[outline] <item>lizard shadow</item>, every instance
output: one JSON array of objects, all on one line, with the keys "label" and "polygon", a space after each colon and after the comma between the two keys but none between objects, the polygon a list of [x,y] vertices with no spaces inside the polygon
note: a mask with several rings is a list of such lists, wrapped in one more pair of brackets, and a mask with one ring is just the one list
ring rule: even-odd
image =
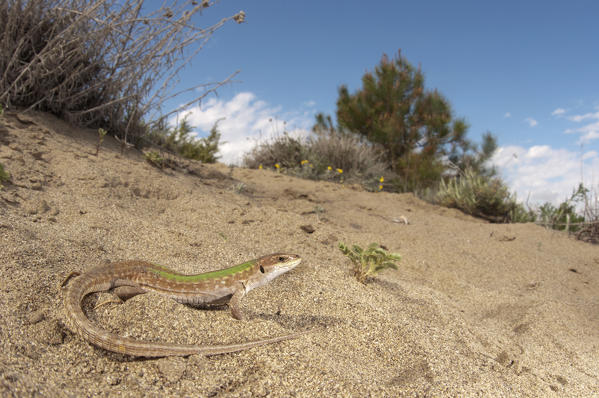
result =
[{"label": "lizard shadow", "polygon": [[[244,317],[246,320],[253,319],[259,319],[267,321],[272,321],[285,328],[300,328],[304,329],[310,327],[328,327],[337,325],[343,322],[341,317],[306,315],[284,315],[279,311],[267,314],[246,310],[244,312]],[[225,303],[223,304],[184,304],[187,306],[195,309],[213,311],[230,311],[229,305]]]},{"label": "lizard shadow", "polygon": [[255,313],[247,312],[247,319],[259,319],[274,322],[285,328],[297,331],[300,329],[326,328],[338,325],[343,323],[343,319],[339,317],[316,315],[304,315],[300,314],[296,315],[284,315],[279,312],[266,314],[267,313]]}]

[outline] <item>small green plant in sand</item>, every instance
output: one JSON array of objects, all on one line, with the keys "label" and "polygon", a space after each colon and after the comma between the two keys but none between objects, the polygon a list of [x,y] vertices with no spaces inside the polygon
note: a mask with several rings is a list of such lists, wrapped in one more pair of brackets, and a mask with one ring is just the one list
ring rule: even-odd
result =
[{"label": "small green plant in sand", "polygon": [[164,159],[158,152],[154,151],[149,151],[144,154],[146,160],[152,165],[160,169],[162,169],[165,165],[165,161]]},{"label": "small green plant in sand", "polygon": [[2,182],[8,181],[10,178],[10,174],[4,170],[4,168],[2,164],[0,164],[0,188],[2,188],[3,187]]},{"label": "small green plant in sand", "polygon": [[394,263],[402,258],[399,253],[390,253],[386,250],[376,243],[371,243],[366,249],[362,249],[359,245],[354,245],[350,248],[342,242],[339,242],[339,248],[344,254],[350,258],[354,265],[353,270],[358,281],[365,284],[368,278],[385,269],[390,268],[397,270],[397,265]]},{"label": "small green plant in sand", "polygon": [[247,191],[247,185],[242,182],[239,183],[234,185],[233,188],[236,194],[241,194]]},{"label": "small green plant in sand", "polygon": [[107,133],[107,131],[102,128],[99,128],[98,131],[98,141],[96,145],[96,151],[95,156],[98,156],[101,145]]}]

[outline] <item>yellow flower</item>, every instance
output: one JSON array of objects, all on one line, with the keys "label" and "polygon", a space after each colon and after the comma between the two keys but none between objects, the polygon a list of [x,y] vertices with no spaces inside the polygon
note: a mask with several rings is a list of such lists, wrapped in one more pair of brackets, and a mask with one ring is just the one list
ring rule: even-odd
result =
[{"label": "yellow flower", "polygon": [[382,190],[383,189],[383,185],[379,185],[379,190]]},{"label": "yellow flower", "polygon": [[258,169],[262,170],[263,168],[262,164],[260,164],[258,168]]},{"label": "yellow flower", "polygon": [[327,170],[331,171],[333,169],[331,168],[333,167],[329,166],[328,165]]},{"label": "yellow flower", "polygon": [[344,173],[343,172],[343,170],[339,168],[337,168],[336,171],[340,174]]},{"label": "yellow flower", "polygon": [[276,169],[280,169],[280,165],[278,163],[274,163],[276,164],[274,165]]},{"label": "yellow flower", "polygon": [[384,182],[384,178],[382,175],[379,181],[382,182],[380,183]]},{"label": "yellow flower", "polygon": [[307,163],[309,163],[309,161],[307,160],[303,160],[300,162],[302,166]]}]

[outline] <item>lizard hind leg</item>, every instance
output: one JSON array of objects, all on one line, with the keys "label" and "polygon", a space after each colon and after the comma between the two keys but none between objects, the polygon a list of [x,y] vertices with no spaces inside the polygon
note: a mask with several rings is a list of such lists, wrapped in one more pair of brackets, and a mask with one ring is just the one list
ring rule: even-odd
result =
[{"label": "lizard hind leg", "polygon": [[136,286],[119,286],[109,291],[114,295],[114,296],[97,304],[94,308],[94,310],[104,305],[111,304],[121,304],[131,298],[137,295],[146,293],[146,291],[140,287]]},{"label": "lizard hind leg", "polygon": [[123,301],[125,301],[137,295],[147,293],[147,290],[145,290],[141,287],[137,286],[124,286],[120,286],[115,288],[110,291]]}]

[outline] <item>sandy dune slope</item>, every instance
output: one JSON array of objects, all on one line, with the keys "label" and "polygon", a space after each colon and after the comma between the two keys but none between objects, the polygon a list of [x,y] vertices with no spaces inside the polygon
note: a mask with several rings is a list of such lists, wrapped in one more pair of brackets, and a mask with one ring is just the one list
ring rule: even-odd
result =
[{"label": "sandy dune slope", "polygon": [[[532,225],[492,225],[454,211],[429,205],[407,194],[369,193],[355,187],[296,179],[267,170],[250,170],[190,162],[180,170],[159,170],[148,164],[136,149],[121,154],[119,144],[107,137],[98,157],[94,156],[96,132],[78,130],[44,113],[28,115],[6,112],[0,119],[0,161],[13,178],[0,192],[0,396],[124,396],[274,396],[591,396],[599,394],[599,248]],[[298,339],[222,356],[140,360],[98,349],[70,332],[63,313],[60,282],[71,270],[81,271],[106,261],[142,259],[190,273],[217,269],[276,251],[299,253],[304,261],[298,268],[246,296],[246,321],[235,321],[226,310],[206,311],[194,309],[152,294],[139,295],[123,304],[92,308],[96,300],[108,298],[108,292],[91,296],[86,304],[88,316],[100,326],[120,334],[148,340],[205,344],[238,342],[312,328],[313,332]],[[336,247],[339,241],[364,245],[374,241],[402,254],[399,270],[382,273],[367,285],[359,284],[350,272],[350,262]],[[312,234],[301,228],[311,224]],[[402,216],[409,224],[395,222]]]}]

